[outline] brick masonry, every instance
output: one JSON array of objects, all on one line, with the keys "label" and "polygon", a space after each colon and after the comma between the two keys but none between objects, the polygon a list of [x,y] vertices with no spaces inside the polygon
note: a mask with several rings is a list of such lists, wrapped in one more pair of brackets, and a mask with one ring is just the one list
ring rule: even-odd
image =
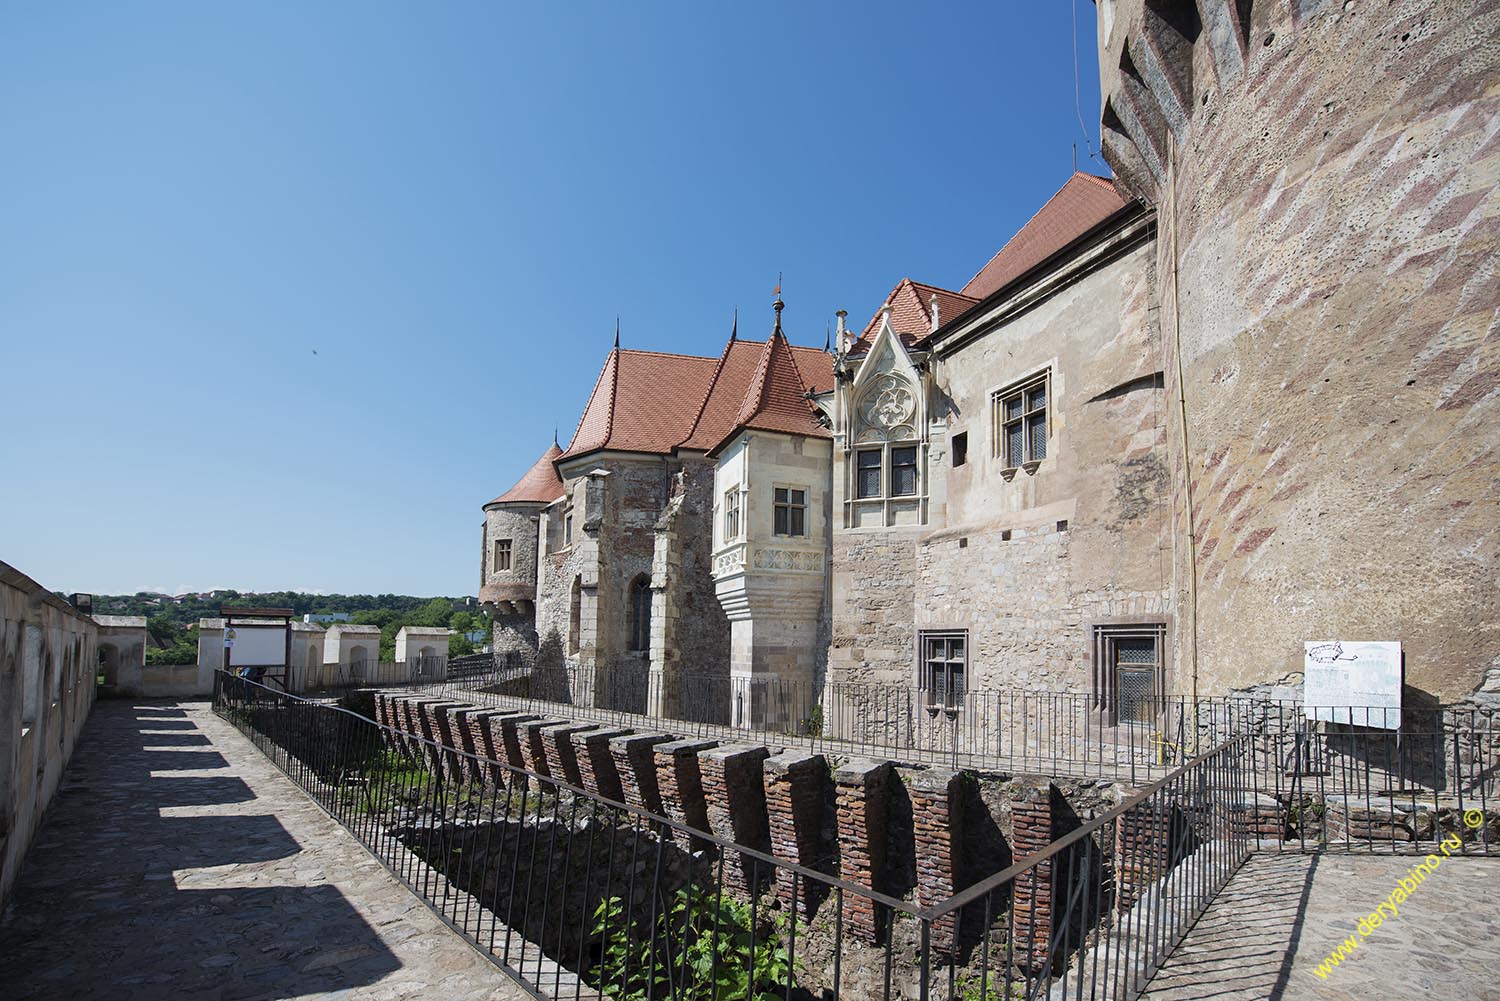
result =
[{"label": "brick masonry", "polygon": [[1116,909],[1122,912],[1129,909],[1151,884],[1165,873],[1169,857],[1170,813],[1161,810],[1158,803],[1151,802],[1122,814],[1116,821],[1115,839]]},{"label": "brick masonry", "polygon": [[[674,822],[705,832],[710,831],[699,759],[700,753],[717,746],[717,742],[710,740],[684,739],[654,745],[654,754],[662,808],[665,815]],[[673,838],[681,848],[695,850],[701,845],[694,839],[679,836]]]},{"label": "brick masonry", "polygon": [[[1012,907],[1016,962],[1024,964],[1030,962],[1034,969],[1039,969],[1048,953],[1053,924],[1053,862],[1049,860],[1034,866],[1016,880]],[[1012,826],[1011,843],[1015,859],[1019,861],[1039,852],[1055,839],[1057,828],[1054,805],[1058,790],[1047,779],[1038,779],[1019,786],[1011,803]]]},{"label": "brick masonry", "polygon": [[[832,795],[829,766],[824,756],[788,752],[767,757],[762,764],[769,839],[772,855],[819,872],[829,872],[837,849],[826,827],[826,808]],[[785,907],[791,908],[794,888],[790,873],[777,869],[777,892]],[[814,901],[799,889],[800,916],[809,918]]]},{"label": "brick masonry", "polygon": [[621,781],[624,801],[627,805],[660,815],[664,812],[654,753],[655,746],[674,740],[670,734],[633,734],[610,739],[609,748]]},{"label": "brick masonry", "polygon": [[576,733],[596,728],[594,724],[571,722],[548,724],[538,729],[550,775],[577,787],[582,787],[582,780],[571,736]]},{"label": "brick masonry", "polygon": [[[964,776],[957,771],[935,768],[900,773],[907,784],[912,809],[918,900],[924,906],[930,906],[949,898],[961,888],[963,830]],[[930,934],[931,947],[943,955],[957,955],[959,942],[958,914],[951,912],[932,923]]]},{"label": "brick masonry", "polygon": [[619,770],[610,750],[610,740],[630,735],[632,731],[618,728],[599,727],[576,732],[571,736],[583,789],[617,802],[625,802]]},{"label": "brick masonry", "polygon": [[[762,768],[771,751],[762,745],[730,744],[708,749],[697,755],[705,801],[708,829],[718,837],[763,852],[770,852],[766,797]],[[743,895],[756,893],[773,877],[768,867],[732,851],[724,860],[724,878],[730,889]]]},{"label": "brick masonry", "polygon": [[[838,842],[840,847],[840,877],[846,881],[877,890],[884,890],[887,858],[887,784],[891,779],[891,763],[855,758],[838,768],[833,775],[837,799]],[[872,901],[859,895],[846,893],[843,899],[843,920],[848,933],[864,941],[875,943],[885,928],[886,916],[878,914]]]}]

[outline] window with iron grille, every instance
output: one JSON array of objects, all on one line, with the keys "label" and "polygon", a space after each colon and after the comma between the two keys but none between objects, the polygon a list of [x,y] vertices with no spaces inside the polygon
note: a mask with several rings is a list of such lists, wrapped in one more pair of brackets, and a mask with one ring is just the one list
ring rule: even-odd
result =
[{"label": "window with iron grille", "polygon": [[967,631],[919,632],[919,648],[921,653],[920,676],[920,687],[923,691],[925,704],[936,707],[957,708],[962,704],[966,681],[967,659]]},{"label": "window with iron grille", "polygon": [[506,572],[511,570],[512,544],[512,539],[497,539],[494,544],[493,567],[493,572]]},{"label": "window with iron grille", "polygon": [[891,496],[911,496],[918,494],[917,450],[915,446],[891,447]]},{"label": "window with iron grille", "polygon": [[875,498],[882,496],[881,481],[883,449],[864,449],[856,452],[856,497],[861,498]]},{"label": "window with iron grille", "polygon": [[730,542],[740,538],[740,520],[741,500],[738,485],[724,494],[724,512],[723,516],[724,542]]},{"label": "window with iron grille", "polygon": [[649,651],[650,644],[652,595],[649,578],[641,574],[632,582],[630,591],[631,617],[631,632],[629,640],[629,649],[634,652]]},{"label": "window with iron grille", "polygon": [[1018,467],[1027,462],[1039,461],[1047,457],[1049,428],[1047,413],[1049,389],[1049,373],[1042,374],[994,395],[994,404],[997,453],[1006,468]]},{"label": "window with iron grille", "polygon": [[806,489],[787,487],[773,487],[774,517],[773,533],[779,536],[806,536]]},{"label": "window with iron grille", "polygon": [[1104,625],[1094,627],[1094,686],[1096,703],[1120,724],[1150,724],[1155,720],[1165,694],[1165,623],[1146,623],[1142,624]]}]

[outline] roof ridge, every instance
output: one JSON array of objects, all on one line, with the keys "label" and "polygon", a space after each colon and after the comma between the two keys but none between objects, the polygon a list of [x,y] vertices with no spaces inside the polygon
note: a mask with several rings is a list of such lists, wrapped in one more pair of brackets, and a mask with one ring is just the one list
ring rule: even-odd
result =
[{"label": "roof ridge", "polygon": [[603,440],[606,445],[614,438],[614,427],[620,368],[618,336],[617,332],[615,345],[612,349],[611,356],[613,361],[612,378],[609,396],[605,435]]},{"label": "roof ridge", "polygon": [[776,332],[766,342],[758,360],[755,371],[747,388],[747,393],[736,416],[735,424],[736,429],[750,419],[761,407],[765,391]]},{"label": "roof ridge", "polygon": [[602,366],[594,387],[591,391],[590,396],[581,413],[568,447],[563,454],[569,453],[577,443],[579,434],[588,415],[589,409],[599,391],[605,372],[611,363],[614,352],[613,349]]},{"label": "roof ridge", "polygon": [[627,349],[621,348],[611,350],[618,350],[624,353],[639,355],[650,355],[668,357],[684,358],[702,361],[714,361],[714,356],[658,351],[643,349]]},{"label": "roof ridge", "polygon": [[731,336],[720,355],[713,374],[709,381],[698,407],[697,414],[689,431],[674,447],[680,447],[695,436],[704,416],[708,403],[721,376],[734,345],[737,341],[737,337]]}]

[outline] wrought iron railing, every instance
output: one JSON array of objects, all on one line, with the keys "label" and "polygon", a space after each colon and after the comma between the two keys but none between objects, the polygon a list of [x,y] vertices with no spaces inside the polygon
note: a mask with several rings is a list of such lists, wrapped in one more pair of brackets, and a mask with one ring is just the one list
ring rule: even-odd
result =
[{"label": "wrought iron railing", "polygon": [[452,926],[536,997],[663,999],[859,998],[1034,999],[1058,996],[1097,999],[1132,998],[1250,850],[1248,738],[1235,738],[1201,754],[1109,810],[948,899],[923,906],[751,848],[595,794],[561,780],[375,721],[345,706],[294,697],[242,679],[220,675],[214,706]]}]

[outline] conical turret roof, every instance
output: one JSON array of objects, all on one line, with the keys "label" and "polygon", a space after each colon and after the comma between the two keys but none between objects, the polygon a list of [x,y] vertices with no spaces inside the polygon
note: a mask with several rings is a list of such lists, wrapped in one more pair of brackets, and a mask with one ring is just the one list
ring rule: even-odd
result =
[{"label": "conical turret roof", "polygon": [[513,487],[484,506],[506,503],[549,503],[563,496],[565,489],[553,463],[563,454],[562,449],[554,442]]}]

